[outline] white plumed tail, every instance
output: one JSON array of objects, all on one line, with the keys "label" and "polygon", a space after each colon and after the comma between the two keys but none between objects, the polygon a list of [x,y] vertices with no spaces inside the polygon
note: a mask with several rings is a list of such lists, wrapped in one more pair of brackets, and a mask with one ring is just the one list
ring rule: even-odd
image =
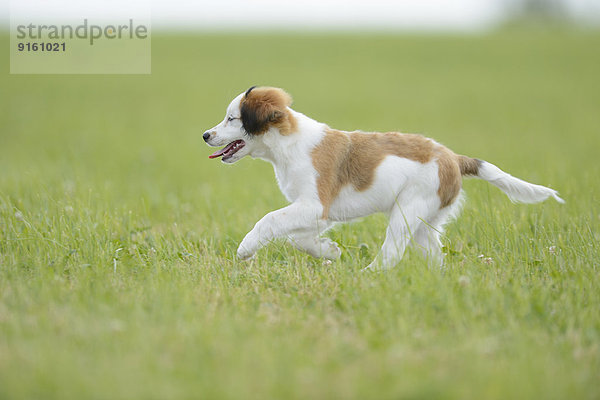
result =
[{"label": "white plumed tail", "polygon": [[563,199],[559,197],[558,192],[547,187],[526,182],[520,179],[514,177],[498,168],[494,165],[485,161],[481,161],[478,170],[477,176],[487,181],[501,189],[513,202],[528,203],[538,203],[552,197],[559,203],[564,203]]}]

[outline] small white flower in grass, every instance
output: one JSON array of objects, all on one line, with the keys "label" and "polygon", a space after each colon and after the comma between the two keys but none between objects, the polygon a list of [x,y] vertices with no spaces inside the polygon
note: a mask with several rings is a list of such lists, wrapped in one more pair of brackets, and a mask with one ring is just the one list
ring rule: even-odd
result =
[{"label": "small white flower in grass", "polygon": [[129,246],[127,250],[130,255],[134,255],[138,250],[138,248],[136,244],[133,244]]},{"label": "small white flower in grass", "polygon": [[18,211],[16,211],[14,215],[15,219],[19,220],[20,221],[24,221],[24,216],[22,212]]},{"label": "small white flower in grass", "polygon": [[486,264],[492,264],[494,261],[492,257],[487,257],[483,254],[480,254],[477,258],[481,261]]},{"label": "small white flower in grass", "polygon": [[75,210],[74,209],[72,206],[68,205],[64,207],[65,212],[70,213],[71,213]]},{"label": "small white flower in grass", "polygon": [[332,261],[330,260],[326,260],[328,259],[324,260],[322,263],[322,267],[323,265],[324,267],[332,265]]},{"label": "small white flower in grass", "polygon": [[556,246],[551,246],[547,248],[549,249],[548,250],[550,254],[555,255],[556,255],[558,251],[557,250]]},{"label": "small white flower in grass", "polygon": [[468,276],[462,275],[458,278],[458,282],[460,286],[464,287],[469,285],[470,284],[470,280]]}]

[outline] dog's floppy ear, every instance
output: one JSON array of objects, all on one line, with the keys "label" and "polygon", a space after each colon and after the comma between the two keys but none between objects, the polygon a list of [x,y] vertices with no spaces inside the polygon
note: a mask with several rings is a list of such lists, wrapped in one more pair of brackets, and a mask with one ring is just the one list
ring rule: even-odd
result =
[{"label": "dog's floppy ear", "polygon": [[240,106],[241,116],[243,127],[249,134],[256,135],[261,134],[267,131],[271,125],[279,124],[286,118],[288,113],[287,108],[292,102],[291,96],[283,90],[278,88],[268,87],[252,87],[246,91]]}]

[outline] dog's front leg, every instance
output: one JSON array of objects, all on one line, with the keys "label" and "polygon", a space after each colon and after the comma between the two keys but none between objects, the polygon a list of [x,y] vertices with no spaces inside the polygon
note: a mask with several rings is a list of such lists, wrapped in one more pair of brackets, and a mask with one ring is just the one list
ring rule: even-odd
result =
[{"label": "dog's front leg", "polygon": [[276,238],[287,236],[299,230],[303,230],[309,228],[318,224],[322,214],[322,207],[319,202],[307,201],[302,201],[293,203],[286,207],[269,213],[263,217],[245,237],[239,246],[237,252],[238,257],[242,259],[250,258],[260,248]]},{"label": "dog's front leg", "polygon": [[317,224],[306,231],[299,231],[289,235],[288,242],[298,249],[307,253],[316,258],[324,258],[332,260],[339,258],[341,254],[341,251],[338,244],[326,237],[320,237],[324,232],[333,226],[333,223],[325,220],[319,220]]}]

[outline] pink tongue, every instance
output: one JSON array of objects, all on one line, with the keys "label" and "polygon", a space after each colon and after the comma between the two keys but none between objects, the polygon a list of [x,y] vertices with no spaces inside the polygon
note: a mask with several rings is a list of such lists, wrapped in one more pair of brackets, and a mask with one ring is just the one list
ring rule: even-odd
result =
[{"label": "pink tongue", "polygon": [[222,149],[219,150],[210,155],[209,154],[209,159],[211,159],[216,158],[221,156],[229,150],[234,146],[235,142],[233,142],[231,143]]}]

